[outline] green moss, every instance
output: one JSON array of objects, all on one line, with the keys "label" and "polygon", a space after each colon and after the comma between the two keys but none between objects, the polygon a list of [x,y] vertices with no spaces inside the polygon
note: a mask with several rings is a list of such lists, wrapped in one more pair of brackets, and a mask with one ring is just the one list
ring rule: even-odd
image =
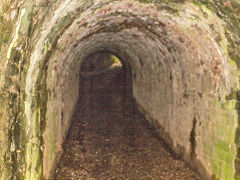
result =
[{"label": "green moss", "polygon": [[136,0],[142,3],[153,3],[153,0]]},{"label": "green moss", "polygon": [[211,163],[214,174],[216,175],[218,171],[218,168],[219,162],[214,159],[214,161],[213,159]]},{"label": "green moss", "polygon": [[11,37],[11,35],[13,31],[12,22],[8,21],[7,22],[4,18],[3,20],[3,16],[0,16],[0,44],[5,43],[6,45],[9,41]]},{"label": "green moss", "polygon": [[[35,122],[32,122],[33,126],[31,129],[35,138],[39,139],[39,143],[35,146],[29,146],[28,149],[27,157],[30,157],[35,154],[35,159],[30,160],[32,161],[27,161],[27,167],[34,167],[34,169],[32,168],[26,172],[26,177],[33,177],[37,179],[40,179],[40,174],[42,170],[42,156],[41,147],[43,144],[43,140],[41,135],[42,135],[45,129],[46,113],[47,108],[46,110],[47,105],[46,104],[48,100],[48,95],[46,87],[47,62],[48,60],[54,52],[53,49],[55,48],[56,42],[58,38],[71,20],[72,14],[71,12],[68,16],[64,17],[54,29],[49,37],[49,42],[45,45],[43,55],[43,59],[39,65],[40,67],[40,71],[38,76],[36,85],[37,89],[36,90],[37,96],[33,101],[34,106],[33,107],[32,111],[36,114],[35,118]],[[55,149],[56,127],[52,130],[50,148],[51,150],[51,157],[55,157]]]},{"label": "green moss", "polygon": [[217,141],[217,145],[216,145],[218,148],[219,149],[222,151],[227,152],[225,153],[230,153],[229,143],[227,141],[219,140]]},{"label": "green moss", "polygon": [[[19,179],[21,173],[16,170],[19,166],[24,175],[23,165],[25,157],[26,142],[32,140],[25,137],[26,118],[22,112],[24,112],[25,86],[26,71],[28,70],[28,66],[29,54],[31,54],[31,50],[29,46],[34,47],[34,42],[27,42],[29,37],[41,31],[41,24],[47,16],[51,5],[57,1],[54,1],[45,1],[37,7],[33,6],[32,1],[26,2],[26,12],[22,19],[22,23],[20,29],[21,36],[18,40],[17,46],[22,48],[21,52],[13,48],[11,52],[11,57],[8,65],[6,81],[4,87],[0,92],[0,103],[5,105],[0,107],[0,113],[2,133],[0,139],[9,146],[11,141],[15,144],[17,149],[20,153],[13,152],[1,153],[0,157],[4,157],[7,161],[12,158],[18,162],[13,167],[8,164],[5,166],[6,172],[2,172],[4,179],[11,177],[11,173],[17,174]],[[56,41],[67,27],[74,20],[74,13],[69,13],[67,16],[60,20],[53,30],[49,38],[49,42],[45,46],[43,54],[43,62],[40,66],[41,70],[37,84],[38,87],[33,109],[36,119],[33,123],[33,130],[34,136],[40,141],[32,141],[28,148],[34,153],[26,155],[32,156],[33,160],[28,163],[33,163],[32,169],[28,172],[31,177],[35,175],[38,180],[40,178],[42,169],[41,154],[42,137],[40,136],[45,128],[46,103],[48,99],[48,95],[46,87],[46,78],[47,62],[54,51]],[[232,8],[223,6],[226,0],[221,1],[205,0],[197,0],[189,1],[200,7],[207,17],[210,9],[226,22],[226,35],[229,42],[220,41],[221,45],[231,57],[230,64],[234,67],[240,67],[239,44],[240,25],[238,15],[240,11],[239,3],[232,1]],[[3,17],[3,13],[8,13],[10,10],[10,5],[14,3],[14,0],[9,1],[2,1],[0,17],[0,40],[2,55],[3,58],[6,50],[11,40],[16,20],[11,21]],[[233,171],[218,159],[224,158],[232,164],[232,157],[222,156],[221,151],[226,152],[230,151],[227,147],[228,143],[220,141],[216,143],[220,150],[217,154],[216,161],[211,162],[215,173],[227,179],[232,178]],[[217,102],[213,105],[217,108],[221,107],[229,110],[234,109],[239,110],[239,93],[235,91],[227,97],[227,104],[221,104]],[[168,6],[163,7],[167,10],[175,13],[178,12],[177,8],[173,8],[175,2],[180,3],[185,2],[180,0],[157,0],[153,2],[157,3],[166,5],[172,3],[172,7]],[[236,120],[236,111],[230,111],[223,116],[222,121],[228,121],[229,125],[233,125]],[[32,17],[38,14],[40,7],[47,7],[45,13],[38,23],[32,25]],[[194,152],[195,136],[195,130],[196,122],[193,122],[190,141],[192,145],[192,152]],[[239,129],[237,129],[235,140],[236,144],[240,146]],[[54,140],[54,133],[53,135],[51,151],[55,153]],[[137,0],[143,3],[152,3],[154,0]],[[10,88],[19,93],[6,94]],[[234,129],[229,130],[229,140],[233,139],[232,133]],[[239,76],[238,71],[232,72],[234,76]],[[219,129],[218,133],[223,133],[225,129]],[[15,77],[19,77],[19,82],[14,81]],[[8,131],[10,124],[14,130]],[[13,138],[8,139],[9,132]],[[219,117],[219,115],[214,114],[214,118]],[[239,161],[236,161],[236,168],[239,164]],[[9,147],[3,148],[9,151]],[[219,171],[219,165],[220,163],[221,173]],[[7,113],[9,118],[5,118]],[[196,20],[200,17],[195,16]],[[240,172],[237,168],[236,172]],[[209,151],[213,151],[211,148]]]},{"label": "green moss", "polygon": [[234,166],[235,156],[229,154],[223,151],[219,148],[217,148],[215,152],[216,155],[214,156],[218,159],[220,156],[222,160],[218,161],[220,163],[216,166],[218,167],[215,169],[216,176],[220,179],[223,180],[227,179],[232,180],[234,179],[235,171]]},{"label": "green moss", "polygon": [[234,99],[232,100],[228,100],[226,103],[222,104],[222,109],[232,109],[233,110],[237,108],[239,104],[240,103],[236,100]]},{"label": "green moss", "polygon": [[22,18],[21,27],[20,26],[20,31],[23,35],[30,36],[31,32],[32,19],[33,5],[32,1],[29,1],[28,6],[26,10],[26,12]]},{"label": "green moss", "polygon": [[[46,108],[47,106],[46,104],[48,99],[48,95],[46,87],[47,62],[48,60],[51,56],[54,51],[51,51],[55,48],[56,41],[64,29],[66,25],[70,21],[72,16],[71,12],[70,14],[62,19],[57,26],[54,27],[54,29],[49,37],[49,41],[45,46],[43,54],[43,60],[42,60],[40,65],[39,65],[41,70],[39,73],[36,88],[37,96],[34,100],[33,104],[34,104],[32,111],[36,114],[35,118],[35,122],[31,123],[33,124],[32,131],[35,138],[39,139],[39,143],[37,143],[37,145],[30,146],[26,149],[30,149],[29,150],[26,157],[30,157],[34,155],[35,158],[30,161],[27,160],[28,167],[34,167],[26,171],[26,177],[32,178],[39,179],[41,178],[42,166],[42,156],[41,147],[43,144],[42,136],[38,135],[42,135],[45,129]],[[52,137],[51,142],[51,153],[54,158],[55,150],[55,142],[56,134],[54,130],[53,132],[54,134],[50,137]]]},{"label": "green moss", "polygon": [[[211,131],[210,139],[206,141],[207,145],[204,146],[206,153],[210,155],[209,159],[211,163],[213,173],[216,175],[216,179],[224,180],[227,179],[234,179],[235,173],[234,163],[236,156],[236,147],[234,143],[235,139],[235,133],[236,129],[235,128],[238,122],[238,112],[236,108],[238,93],[234,92],[225,98],[228,100],[224,102],[215,102],[216,108],[211,111],[212,119],[213,123]],[[210,142],[214,143],[214,145],[208,143]]]},{"label": "green moss", "polygon": [[[240,109],[238,104],[237,110],[238,108],[238,126],[236,130],[235,137],[234,142],[235,140],[236,147],[238,151],[237,156],[235,160],[235,168],[236,170],[235,179],[240,179],[240,160],[239,162],[240,156],[240,115],[239,117],[240,113]],[[234,93],[239,103],[240,99],[240,93],[239,91]]]},{"label": "green moss", "polygon": [[56,26],[54,26],[54,29],[53,29],[51,34],[49,38],[49,43],[50,45],[54,43],[58,38],[61,33],[63,33],[63,32],[67,26],[68,27],[73,21],[74,14],[73,12],[69,12],[68,15],[67,15],[60,20]]}]

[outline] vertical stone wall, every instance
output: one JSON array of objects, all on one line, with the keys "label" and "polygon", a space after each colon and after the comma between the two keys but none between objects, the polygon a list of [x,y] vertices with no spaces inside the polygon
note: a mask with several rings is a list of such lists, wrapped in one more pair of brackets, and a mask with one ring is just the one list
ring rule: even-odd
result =
[{"label": "vertical stone wall", "polygon": [[182,155],[184,159],[200,172],[205,179],[238,179],[240,171],[239,152],[239,126],[238,122],[239,104],[239,26],[239,5],[236,0],[216,1],[201,0],[191,1],[146,0],[99,1],[69,0],[65,1],[55,0],[23,1],[0,0],[0,40],[1,44],[0,75],[0,175],[1,179],[10,179],[16,177],[23,179],[38,179],[50,177],[53,169],[61,155],[63,142],[69,127],[72,114],[79,92],[79,70],[83,59],[94,52],[106,51],[121,57],[131,69],[133,88],[133,95],[139,107],[145,115],[155,126],[159,133],[176,153]]}]

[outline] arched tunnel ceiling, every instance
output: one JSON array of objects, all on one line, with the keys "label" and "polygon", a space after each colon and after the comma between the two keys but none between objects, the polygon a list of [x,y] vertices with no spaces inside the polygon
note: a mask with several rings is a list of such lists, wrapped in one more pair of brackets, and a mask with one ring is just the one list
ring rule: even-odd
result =
[{"label": "arched tunnel ceiling", "polygon": [[[239,171],[235,162],[238,162],[237,149],[235,134],[237,129],[237,111],[234,106],[239,102],[234,95],[239,89],[239,82],[237,65],[226,47],[232,42],[227,35],[235,36],[226,27],[228,22],[205,5],[188,1],[181,3],[163,3],[159,1],[149,4],[131,0],[117,1],[91,1],[69,0],[48,3],[44,1],[33,2],[18,4],[19,10],[16,23],[8,49],[5,48],[6,61],[0,62],[3,66],[0,85],[12,92],[20,86],[19,95],[19,110],[11,112],[13,116],[17,116],[24,124],[21,131],[23,140],[16,144],[17,138],[13,137],[3,141],[10,146],[4,149],[2,154],[11,154],[20,149],[21,155],[16,163],[19,167],[18,171],[11,167],[13,173],[24,174],[25,178],[37,178],[50,176],[62,152],[62,143],[68,130],[72,113],[79,93],[79,71],[82,61],[91,54],[103,51],[107,51],[117,55],[128,64],[132,71],[133,95],[139,107],[149,121],[157,127],[160,134],[174,151],[183,155],[184,159],[199,171],[206,179],[213,175],[222,178],[233,178]],[[18,57],[18,62],[23,69],[14,74],[15,65],[10,62]],[[10,78],[17,85],[13,87],[5,85]],[[2,171],[9,175],[9,165],[4,165]],[[4,108],[0,111],[6,116],[9,112]],[[7,150],[13,146],[17,146],[11,153]],[[14,18],[14,11],[8,18]],[[221,163],[227,159],[228,164]],[[19,85],[17,76],[21,79]],[[227,130],[229,131],[225,133],[219,132]],[[194,131],[195,137],[191,136]]]}]

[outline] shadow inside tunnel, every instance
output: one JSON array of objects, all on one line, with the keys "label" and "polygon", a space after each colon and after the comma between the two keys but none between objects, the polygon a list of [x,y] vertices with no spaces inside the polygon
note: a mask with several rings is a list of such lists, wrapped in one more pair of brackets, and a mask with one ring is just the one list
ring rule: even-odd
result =
[{"label": "shadow inside tunnel", "polygon": [[198,179],[195,173],[190,170],[183,161],[174,158],[164,147],[164,142],[156,138],[154,129],[150,124],[137,110],[133,102],[132,96],[127,94],[130,90],[126,89],[132,85],[126,79],[127,76],[121,63],[111,59],[111,54],[97,54],[87,58],[83,63],[80,75],[80,93],[79,102],[72,120],[72,124],[67,138],[64,145],[65,151],[59,164],[55,172],[55,179],[95,179],[99,180],[112,179],[185,179],[194,180]]}]

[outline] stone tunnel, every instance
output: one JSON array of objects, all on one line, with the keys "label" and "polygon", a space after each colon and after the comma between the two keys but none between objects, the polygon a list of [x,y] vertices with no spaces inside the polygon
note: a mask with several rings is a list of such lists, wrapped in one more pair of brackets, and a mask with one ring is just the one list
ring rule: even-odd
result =
[{"label": "stone tunnel", "polygon": [[0,65],[0,175],[1,179],[49,179],[63,152],[63,144],[71,124],[71,120],[81,89],[79,80],[82,63],[88,56],[96,53],[107,52],[118,57],[126,70],[128,95],[133,98],[137,108],[155,128],[158,134],[166,143],[168,147],[201,175],[202,179],[219,179],[223,180],[240,179],[239,93],[240,39],[240,5],[238,0],[81,0],[50,1],[46,0],[28,1],[0,0],[0,30],[1,54]]}]

